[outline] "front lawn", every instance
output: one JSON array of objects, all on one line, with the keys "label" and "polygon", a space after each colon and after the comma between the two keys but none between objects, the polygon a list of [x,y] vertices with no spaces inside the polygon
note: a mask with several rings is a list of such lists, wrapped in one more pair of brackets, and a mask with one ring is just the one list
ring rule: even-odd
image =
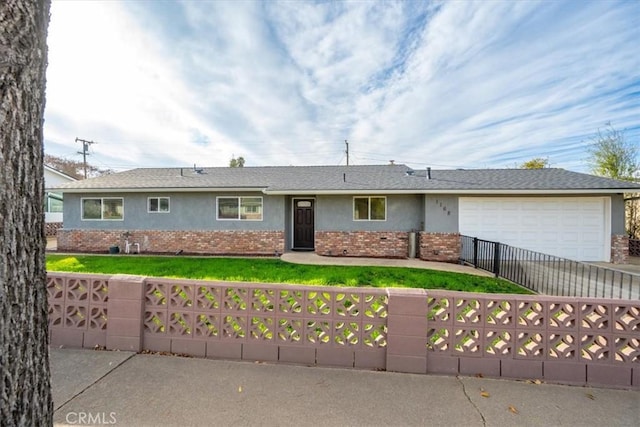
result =
[{"label": "front lawn", "polygon": [[59,255],[47,254],[47,271],[112,274],[128,274],[159,277],[251,282],[333,286],[407,287],[412,288],[439,289],[486,293],[512,293],[525,294],[530,292],[516,285],[501,279],[441,271],[394,267],[302,265],[287,263],[277,259],[244,258],[131,256]]}]

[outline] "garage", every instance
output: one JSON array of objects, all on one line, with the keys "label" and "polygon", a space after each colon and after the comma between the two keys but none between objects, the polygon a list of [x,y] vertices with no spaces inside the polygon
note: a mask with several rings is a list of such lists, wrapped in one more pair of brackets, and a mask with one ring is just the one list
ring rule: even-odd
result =
[{"label": "garage", "polygon": [[461,234],[493,241],[497,241],[513,246],[580,261],[610,261],[610,202],[608,198],[597,197],[462,197],[459,200],[459,229]]}]

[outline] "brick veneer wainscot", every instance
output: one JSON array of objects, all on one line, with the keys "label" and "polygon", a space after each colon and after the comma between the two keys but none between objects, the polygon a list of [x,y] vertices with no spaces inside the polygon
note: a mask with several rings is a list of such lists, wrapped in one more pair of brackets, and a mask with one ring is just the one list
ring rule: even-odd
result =
[{"label": "brick veneer wainscot", "polygon": [[58,233],[58,251],[107,252],[110,246],[117,245],[123,250],[125,245],[123,235],[126,231],[130,234],[129,241],[140,243],[141,251],[152,253],[174,253],[181,250],[187,253],[194,253],[228,255],[272,255],[276,252],[284,253],[284,231],[216,231],[198,230],[176,231],[150,230],[67,230],[61,229]]},{"label": "brick veneer wainscot", "polygon": [[419,253],[420,259],[427,261],[448,262],[458,262],[461,254],[461,239],[459,233],[439,233],[421,232],[419,238]]},{"label": "brick veneer wainscot", "polygon": [[409,232],[390,232],[386,231],[382,232],[372,231],[315,231],[315,250],[317,254],[327,256],[375,257],[382,258],[406,258],[408,255],[408,244]]}]

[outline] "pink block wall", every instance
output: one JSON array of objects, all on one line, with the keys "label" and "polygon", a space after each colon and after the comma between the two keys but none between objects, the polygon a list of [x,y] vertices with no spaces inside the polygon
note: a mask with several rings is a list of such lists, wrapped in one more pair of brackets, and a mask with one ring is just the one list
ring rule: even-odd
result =
[{"label": "pink block wall", "polygon": [[319,287],[161,279],[130,276],[114,276],[49,273],[47,284],[49,294],[51,345],[91,348],[99,346],[109,349],[164,351],[201,357],[278,362],[384,370],[425,374],[429,373],[543,380],[558,383],[640,389],[640,300],[588,299],[531,295],[478,294],[432,290]]}]

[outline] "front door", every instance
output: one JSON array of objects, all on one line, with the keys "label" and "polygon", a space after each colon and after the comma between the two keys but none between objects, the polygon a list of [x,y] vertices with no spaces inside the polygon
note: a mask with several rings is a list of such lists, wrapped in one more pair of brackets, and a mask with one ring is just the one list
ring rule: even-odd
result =
[{"label": "front door", "polygon": [[314,250],[314,199],[294,199],[294,220],[293,243],[293,249],[306,250]]}]

